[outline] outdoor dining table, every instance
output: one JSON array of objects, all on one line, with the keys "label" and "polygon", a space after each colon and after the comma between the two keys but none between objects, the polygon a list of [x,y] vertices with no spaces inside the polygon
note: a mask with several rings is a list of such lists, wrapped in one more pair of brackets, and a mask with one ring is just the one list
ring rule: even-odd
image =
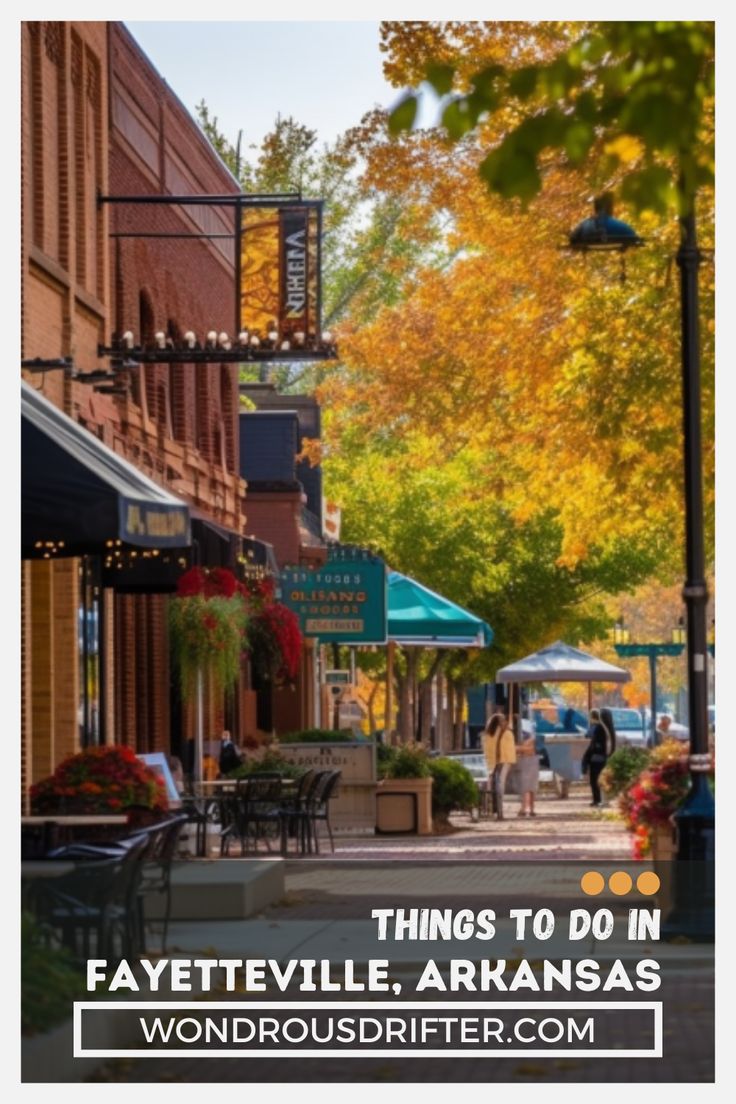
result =
[{"label": "outdoor dining table", "polygon": [[93,828],[124,826],[129,822],[126,814],[78,814],[70,815],[44,814],[21,816],[21,828],[43,828],[42,850],[44,854],[50,851],[55,847],[57,842],[56,837],[58,829],[84,827]]},{"label": "outdoor dining table", "polygon": [[184,809],[188,808],[193,809],[196,815],[196,838],[195,849],[197,857],[206,858],[208,854],[208,827],[212,813],[219,808],[222,797],[234,793],[237,787],[237,781],[230,779],[198,782],[194,784],[193,792],[182,794],[182,803]]},{"label": "outdoor dining table", "polygon": [[21,904],[23,910],[33,911],[33,900],[34,888],[40,880],[45,880],[57,878],[70,874],[75,869],[75,863],[64,860],[22,860],[21,865]]},{"label": "outdoor dining table", "polygon": [[[219,810],[222,800],[233,795],[237,791],[238,779],[224,778],[215,780],[194,783],[192,793],[182,795],[183,806],[193,808],[197,814],[196,841],[195,848],[197,856],[206,858],[208,854],[208,830],[211,814]],[[286,791],[293,787],[297,780],[290,776],[282,776],[282,785]]]}]

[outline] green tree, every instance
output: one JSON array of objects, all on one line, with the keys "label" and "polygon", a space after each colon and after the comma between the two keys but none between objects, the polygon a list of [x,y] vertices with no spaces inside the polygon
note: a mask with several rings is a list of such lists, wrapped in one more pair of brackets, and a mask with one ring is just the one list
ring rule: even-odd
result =
[{"label": "green tree", "polygon": [[[564,164],[587,167],[597,187],[618,176],[623,199],[637,208],[664,211],[676,202],[682,215],[690,211],[698,188],[715,183],[712,115],[714,90],[714,23],[690,21],[618,21],[551,25],[558,46],[549,50],[549,26],[542,31],[547,48],[531,61],[516,49],[508,54],[515,62],[495,60],[475,68],[453,54],[453,38],[437,35],[434,57],[425,57],[423,76],[436,94],[444,98],[440,122],[451,140],[458,141],[478,127],[501,126],[478,170],[490,189],[500,195],[528,201],[541,190],[547,151],[561,151]],[[417,116],[417,94],[411,92],[393,110],[389,124],[395,134],[412,127]],[[407,42],[395,23],[386,32],[390,47],[406,52]],[[539,40],[539,25],[530,24],[520,34]]]}]

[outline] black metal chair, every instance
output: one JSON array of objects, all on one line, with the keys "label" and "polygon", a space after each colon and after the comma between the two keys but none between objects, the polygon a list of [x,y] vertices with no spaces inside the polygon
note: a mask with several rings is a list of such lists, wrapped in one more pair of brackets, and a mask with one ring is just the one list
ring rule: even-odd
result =
[{"label": "black metal chair", "polygon": [[313,838],[316,853],[319,854],[319,840],[317,826],[319,821],[325,821],[332,849],[334,853],[334,842],[329,815],[329,803],[334,796],[342,775],[342,771],[326,771],[319,775],[305,802],[305,819],[307,835],[308,849],[311,853],[311,842]]},{"label": "black metal chair", "polygon": [[286,839],[296,837],[298,850],[303,854],[307,848],[307,832],[308,826],[307,809],[310,796],[321,777],[328,772],[310,768],[299,777],[296,788],[282,798],[282,815],[285,819]]},{"label": "black metal chair", "polygon": [[281,806],[283,788],[281,775],[254,774],[238,781],[237,790],[230,800],[224,801],[222,806],[223,828],[221,838],[221,854],[228,854],[230,840],[236,835],[240,841],[242,855],[248,851],[251,838],[256,851],[259,838],[263,838],[270,851],[268,828],[274,828],[280,839],[280,849],[283,854],[286,848],[286,819]]},{"label": "black metal chair", "polygon": [[138,942],[142,951],[146,951],[145,936],[145,922],[144,899],[147,894],[156,893],[165,894],[165,900],[162,935],[162,953],[166,954],[166,943],[171,907],[171,871],[180,833],[188,818],[186,814],[182,814],[156,825],[143,829],[133,835],[132,839],[146,839],[148,844],[143,854],[137,901]]},{"label": "black metal chair", "polygon": [[[78,960],[91,958],[93,938],[95,955],[108,958],[123,957],[132,958],[139,952],[138,935],[137,898],[143,860],[149,843],[146,839],[128,840],[126,846],[112,845],[98,848],[88,845],[82,850],[86,861],[76,866],[74,870],[57,878],[40,880],[34,884],[28,898],[30,907],[46,931],[59,931],[62,944],[69,948]],[[57,854],[57,858],[74,859],[75,845],[69,845],[67,854]]]}]

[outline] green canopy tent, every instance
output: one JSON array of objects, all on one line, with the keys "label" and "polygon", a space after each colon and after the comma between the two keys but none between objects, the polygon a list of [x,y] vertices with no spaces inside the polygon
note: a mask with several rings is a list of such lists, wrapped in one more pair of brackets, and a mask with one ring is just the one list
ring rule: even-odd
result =
[{"label": "green canopy tent", "polygon": [[423,648],[448,649],[474,647],[481,648],[489,646],[493,640],[493,629],[480,618],[413,579],[398,572],[389,571],[388,578],[387,619],[387,638],[386,715],[388,732],[392,729],[392,699],[394,650],[397,643],[405,648]]},{"label": "green canopy tent", "polygon": [[452,648],[489,646],[493,640],[493,631],[483,620],[414,580],[398,572],[390,571],[388,577],[388,640],[406,646]]}]

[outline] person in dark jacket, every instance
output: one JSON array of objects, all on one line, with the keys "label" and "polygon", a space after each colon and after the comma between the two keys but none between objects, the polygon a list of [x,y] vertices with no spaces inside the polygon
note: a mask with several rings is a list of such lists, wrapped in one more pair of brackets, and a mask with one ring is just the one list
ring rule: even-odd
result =
[{"label": "person in dark jacket", "polygon": [[596,709],[590,711],[590,723],[587,732],[589,743],[582,760],[582,769],[589,774],[592,797],[591,805],[597,807],[602,805],[601,793],[598,779],[612,749],[612,737],[606,725],[602,722],[600,711]]},{"label": "person in dark jacket", "polygon": [[222,734],[221,747],[219,758],[219,772],[221,776],[226,776],[241,764],[242,760],[240,753],[232,741],[229,731],[225,730]]}]

